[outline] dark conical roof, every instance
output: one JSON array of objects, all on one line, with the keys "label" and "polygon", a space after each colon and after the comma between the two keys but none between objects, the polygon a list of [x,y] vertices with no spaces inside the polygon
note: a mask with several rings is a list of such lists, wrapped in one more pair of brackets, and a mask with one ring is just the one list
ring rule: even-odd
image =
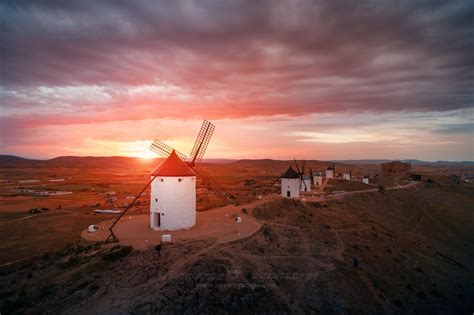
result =
[{"label": "dark conical roof", "polygon": [[281,178],[300,178],[299,174],[290,166],[286,172],[282,174]]},{"label": "dark conical roof", "polygon": [[167,176],[171,177],[188,176],[196,176],[195,172],[182,160],[178,157],[175,151],[173,150],[169,157],[159,165],[156,169],[152,171],[151,176],[162,176],[166,177]]}]

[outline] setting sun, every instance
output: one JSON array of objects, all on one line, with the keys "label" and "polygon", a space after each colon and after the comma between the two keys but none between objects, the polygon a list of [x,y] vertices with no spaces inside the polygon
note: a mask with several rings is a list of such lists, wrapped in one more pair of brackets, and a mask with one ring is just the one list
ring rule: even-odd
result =
[{"label": "setting sun", "polygon": [[135,156],[142,159],[152,159],[157,157],[155,153],[150,151],[142,150],[144,151],[139,151]]},{"label": "setting sun", "polygon": [[158,156],[154,152],[149,149],[149,147],[152,141],[135,141],[125,145],[124,151],[126,151],[128,156],[131,156],[143,159],[148,159],[157,158]]}]

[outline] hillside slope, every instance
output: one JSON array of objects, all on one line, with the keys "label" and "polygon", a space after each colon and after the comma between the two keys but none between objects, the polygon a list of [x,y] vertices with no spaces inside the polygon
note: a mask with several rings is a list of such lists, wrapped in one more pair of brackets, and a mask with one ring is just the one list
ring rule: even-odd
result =
[{"label": "hillside slope", "polygon": [[166,246],[160,258],[152,249],[144,252],[131,252],[126,248],[110,248],[102,245],[74,246],[15,271],[5,271],[1,278],[0,291],[2,314],[14,311],[62,313],[172,313],[273,313],[277,312],[306,313],[471,313],[474,306],[472,298],[474,291],[471,275],[474,261],[472,246],[474,239],[472,232],[474,196],[472,188],[454,189],[431,184],[418,189],[365,193],[326,203],[305,203],[285,199],[267,203],[253,210],[253,215],[265,224],[258,233],[246,239],[231,243],[216,245],[209,241],[191,240]]}]

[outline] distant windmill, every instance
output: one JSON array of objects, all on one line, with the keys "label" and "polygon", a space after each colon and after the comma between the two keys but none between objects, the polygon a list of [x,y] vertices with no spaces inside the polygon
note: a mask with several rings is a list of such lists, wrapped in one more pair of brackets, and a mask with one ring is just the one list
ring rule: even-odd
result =
[{"label": "distant windmill", "polygon": [[302,161],[302,165],[301,170],[295,158],[294,161],[301,181],[300,185],[300,189],[302,192],[306,192],[311,190],[311,177],[305,175],[305,171],[306,161],[304,160]]},{"label": "distant windmill", "polygon": [[323,176],[321,172],[319,171],[313,174],[313,179],[314,187],[321,186],[323,185]]},{"label": "distant windmill", "polygon": [[[209,122],[204,120],[190,155],[192,158],[188,158],[183,154],[177,151],[160,141],[156,140],[152,143],[150,149],[166,159],[161,165],[152,172],[150,181],[145,185],[141,191],[109,228],[110,234],[106,242],[119,240],[113,232],[113,228],[121,218],[136,202],[151,184],[152,186],[150,209],[150,227],[157,229],[167,229],[171,230],[193,226],[195,223],[195,211],[196,203],[195,178],[197,174],[211,189],[214,194],[222,201],[228,201],[228,196],[224,190],[199,164],[203,157],[212,136],[215,126]],[[156,177],[161,180],[155,181]]]},{"label": "distant windmill", "polygon": [[352,178],[352,168],[349,168],[349,172],[344,172],[343,175],[343,180],[351,180]]},{"label": "distant windmill", "polygon": [[295,158],[294,161],[297,170],[294,170],[291,165],[283,174],[279,176],[273,181],[271,185],[264,190],[263,195],[265,195],[277,182],[281,180],[281,193],[282,197],[296,198],[300,196],[300,191],[309,191],[311,186],[311,178],[304,175],[305,163],[306,163],[303,159],[302,168],[300,169]]},{"label": "distant windmill", "polygon": [[281,181],[281,196],[289,198],[298,198],[300,193],[301,181],[299,173],[292,168],[290,165],[287,170],[279,176],[264,190],[263,195],[267,194],[275,184],[279,181]]},{"label": "distant windmill", "polygon": [[326,170],[326,179],[333,178],[335,175],[335,165],[333,162],[332,165],[329,166]]}]

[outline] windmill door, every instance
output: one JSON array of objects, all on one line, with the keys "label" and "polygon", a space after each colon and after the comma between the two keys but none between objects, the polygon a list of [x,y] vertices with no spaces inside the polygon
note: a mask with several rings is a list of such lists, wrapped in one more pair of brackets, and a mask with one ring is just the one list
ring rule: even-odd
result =
[{"label": "windmill door", "polygon": [[287,197],[291,197],[291,192],[289,191],[287,191]]},{"label": "windmill door", "polygon": [[160,213],[156,213],[156,211],[154,214],[155,218],[154,216],[154,221],[156,225],[156,227],[160,227],[161,225],[161,217]]}]

